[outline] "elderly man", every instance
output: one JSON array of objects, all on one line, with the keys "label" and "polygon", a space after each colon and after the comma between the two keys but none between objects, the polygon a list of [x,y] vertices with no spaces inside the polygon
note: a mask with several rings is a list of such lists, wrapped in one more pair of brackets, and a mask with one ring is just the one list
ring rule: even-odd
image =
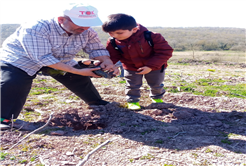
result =
[{"label": "elderly man", "polygon": [[95,77],[99,77],[93,71],[99,69],[91,68],[81,68],[77,61],[73,59],[78,52],[83,49],[83,51],[89,54],[90,59],[98,60],[101,62],[100,66],[105,70],[114,71],[114,74],[118,74],[118,70],[113,64],[109,57],[109,53],[101,43],[96,32],[89,27],[102,25],[102,23],[98,16],[98,10],[90,5],[78,4],[69,5],[64,11],[62,15],[49,20],[40,20],[23,24],[9,37],[4,41],[0,55],[1,77],[1,129],[8,128],[12,115],[15,120],[20,113],[24,105],[34,79],[39,71],[42,71],[49,75],[61,83],[87,103],[90,105],[105,105],[109,102],[103,100],[90,80],[90,76]]}]

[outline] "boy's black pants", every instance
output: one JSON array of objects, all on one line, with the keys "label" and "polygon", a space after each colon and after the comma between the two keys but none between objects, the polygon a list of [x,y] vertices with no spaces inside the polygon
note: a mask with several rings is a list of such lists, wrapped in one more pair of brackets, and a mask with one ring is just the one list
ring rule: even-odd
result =
[{"label": "boy's black pants", "polygon": [[[32,85],[33,80],[37,75],[30,76],[22,70],[9,64],[0,63],[1,69],[1,118],[10,119],[12,118],[12,114],[14,115],[13,118],[16,119],[20,113],[26,101],[27,97]],[[89,103],[101,100],[101,97],[91,81],[90,77],[78,75],[70,73],[66,73],[65,75],[59,74],[50,74],[50,76],[57,80],[78,96],[87,103]],[[40,70],[47,74],[48,74],[50,70],[55,70],[48,67],[44,67]],[[81,68],[76,65],[75,68]]]}]

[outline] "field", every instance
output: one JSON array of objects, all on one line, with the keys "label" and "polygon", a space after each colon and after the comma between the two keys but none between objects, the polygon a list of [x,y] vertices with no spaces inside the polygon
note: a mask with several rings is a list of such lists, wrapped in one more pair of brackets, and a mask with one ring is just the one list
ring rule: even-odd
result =
[{"label": "field", "polygon": [[246,63],[246,57],[245,52],[231,51],[181,51],[179,52],[174,52],[173,56],[170,60],[172,63],[172,61],[176,61],[184,59],[191,59],[200,61],[204,61],[216,63],[232,63],[230,64],[237,63]]},{"label": "field", "polygon": [[[19,119],[29,121],[32,126],[41,126],[45,124],[53,111],[53,116],[49,125],[42,130],[33,134],[13,148],[9,150],[10,147],[27,135],[31,131],[11,130],[1,132],[1,165],[76,165],[94,149],[106,140],[113,140],[108,144],[104,146],[91,155],[84,165],[90,166],[103,165],[115,166],[122,165],[157,165],[162,166],[195,165],[246,165],[246,92],[245,63],[212,63],[191,58],[190,60],[180,58],[171,61],[166,71],[164,104],[151,104],[149,96],[149,88],[145,81],[141,90],[141,98],[140,102],[142,109],[138,111],[132,111],[125,108],[124,79],[119,77],[111,79],[97,78],[91,78],[94,84],[100,93],[103,99],[113,103],[103,106],[88,107],[85,103],[59,83],[47,76],[38,75],[33,84],[32,89]],[[187,55],[175,53],[173,58],[189,56],[190,51]],[[245,58],[241,53],[238,57]]]}]

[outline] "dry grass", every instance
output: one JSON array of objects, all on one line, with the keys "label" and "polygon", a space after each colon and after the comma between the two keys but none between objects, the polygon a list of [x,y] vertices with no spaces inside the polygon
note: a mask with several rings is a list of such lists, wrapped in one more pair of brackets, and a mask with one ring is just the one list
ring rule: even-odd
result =
[{"label": "dry grass", "polygon": [[173,56],[170,60],[170,62],[176,62],[183,59],[189,59],[203,61],[216,62],[220,63],[221,62],[225,62],[242,63],[246,63],[246,56],[245,52],[229,51],[194,51],[194,53],[191,51],[186,51],[182,52],[175,52],[174,51]]}]

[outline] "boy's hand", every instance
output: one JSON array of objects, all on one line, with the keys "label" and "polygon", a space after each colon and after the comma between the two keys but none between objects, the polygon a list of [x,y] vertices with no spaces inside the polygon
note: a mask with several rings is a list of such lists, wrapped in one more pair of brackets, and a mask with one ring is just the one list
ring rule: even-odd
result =
[{"label": "boy's hand", "polygon": [[105,71],[114,71],[114,65],[112,61],[109,56],[105,55],[103,56],[99,56],[94,58],[92,58],[101,62],[100,65],[101,68]]},{"label": "boy's hand", "polygon": [[136,73],[137,74],[144,74],[142,75],[147,74],[152,71],[152,69],[146,66],[140,68],[136,71],[141,71]]},{"label": "boy's hand", "polygon": [[104,71],[114,71],[114,66],[111,60],[109,59],[104,60],[100,65],[101,67]]},{"label": "boy's hand", "polygon": [[101,63],[100,64],[100,65],[102,69],[103,70],[107,72],[108,71],[109,72],[113,72],[113,74],[117,76],[118,75],[120,74],[118,67],[114,65],[113,64],[111,60],[106,60]]},{"label": "boy's hand", "polygon": [[114,69],[113,72],[114,70],[113,74],[117,76],[121,75],[120,74],[120,71],[118,67],[115,66],[113,69]]}]

